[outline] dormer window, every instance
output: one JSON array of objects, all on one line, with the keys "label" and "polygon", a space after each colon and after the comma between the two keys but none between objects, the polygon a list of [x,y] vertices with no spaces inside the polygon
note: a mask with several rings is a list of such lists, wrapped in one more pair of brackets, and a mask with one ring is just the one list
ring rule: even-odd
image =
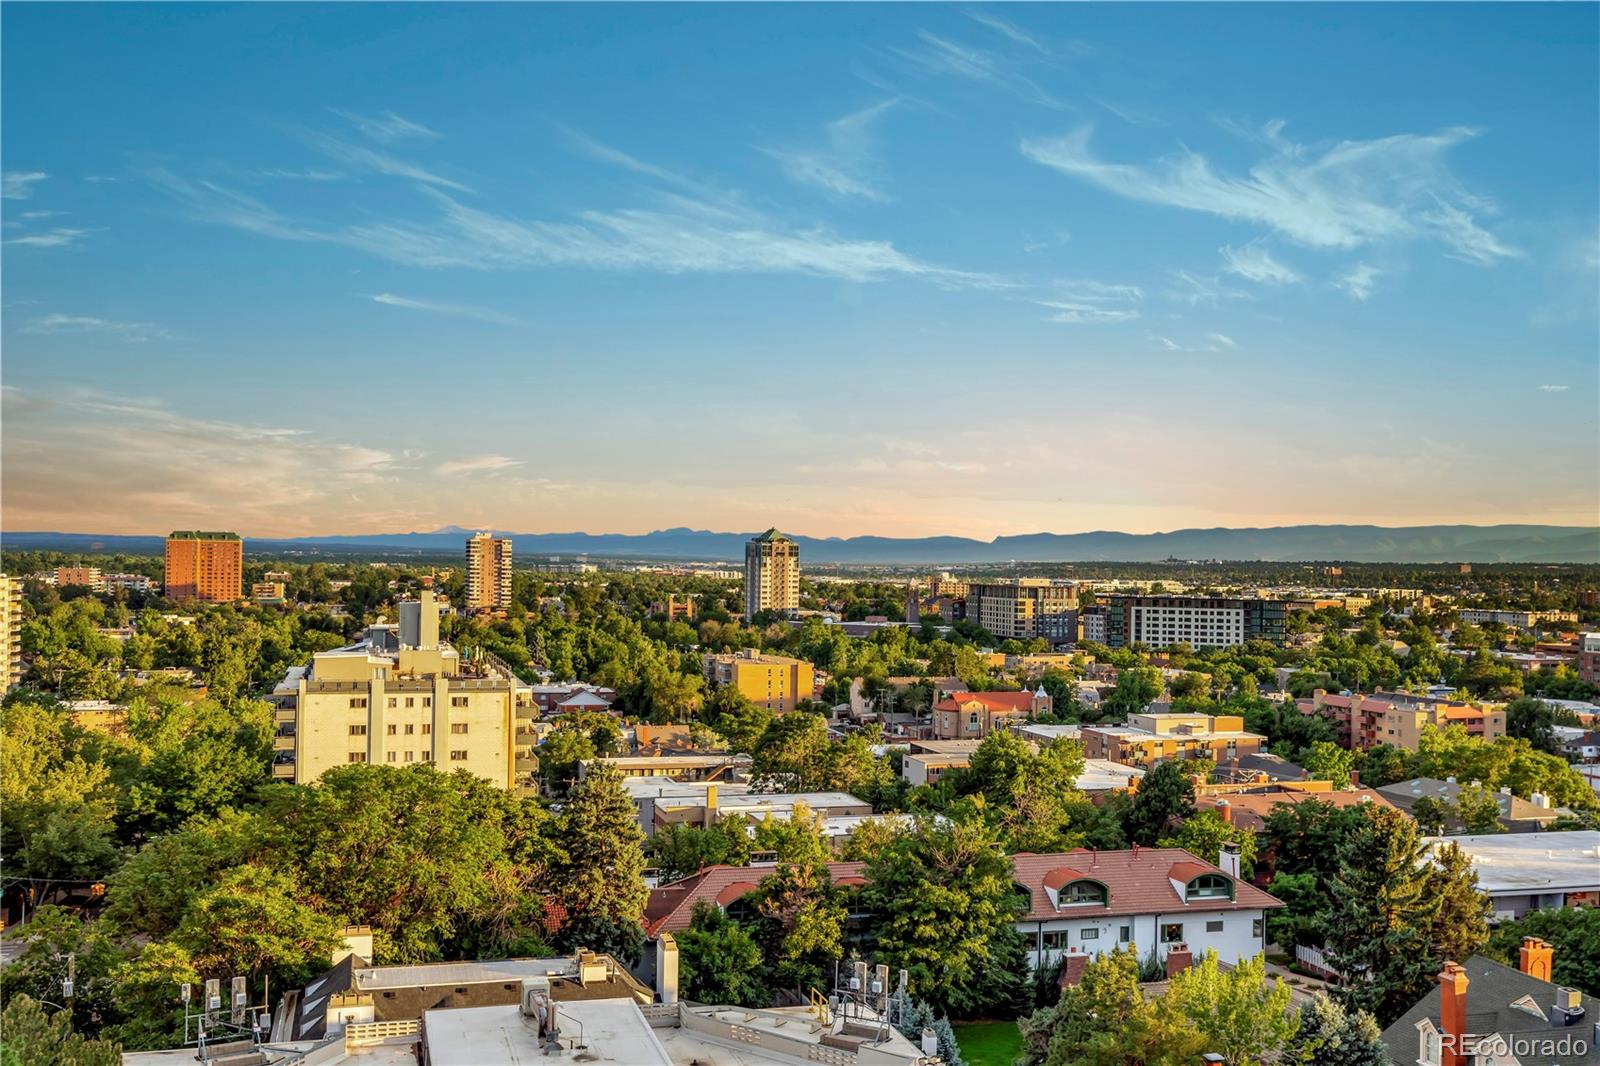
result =
[{"label": "dormer window", "polygon": [[1206,874],[1195,878],[1188,883],[1185,894],[1187,900],[1212,899],[1222,898],[1229,899],[1233,898],[1233,883],[1227,876],[1219,874]]},{"label": "dormer window", "polygon": [[1085,905],[1085,904],[1106,905],[1108,901],[1108,895],[1106,887],[1096,882],[1084,880],[1072,883],[1063,890],[1060,899],[1060,906]]}]

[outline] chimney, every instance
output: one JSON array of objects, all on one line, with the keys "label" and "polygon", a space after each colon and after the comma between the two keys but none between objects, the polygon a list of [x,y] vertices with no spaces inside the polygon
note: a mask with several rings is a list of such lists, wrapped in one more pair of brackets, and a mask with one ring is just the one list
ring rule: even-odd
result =
[{"label": "chimney", "polygon": [[705,793],[705,805],[704,824],[708,829],[718,821],[718,786],[713,783],[707,785]]},{"label": "chimney", "polygon": [[1219,867],[1235,880],[1241,879],[1241,856],[1239,844],[1231,841],[1224,841],[1221,845]]},{"label": "chimney", "polygon": [[1216,812],[1223,822],[1230,825],[1233,824],[1233,816],[1230,802],[1225,799],[1219,799],[1215,805]]},{"label": "chimney", "polygon": [[1178,974],[1188,970],[1193,965],[1193,955],[1186,943],[1175,943],[1170,949],[1166,957],[1165,963],[1166,977],[1170,980]]},{"label": "chimney", "polygon": [[1550,1024],[1554,1027],[1563,1028],[1575,1025],[1586,1013],[1582,1003],[1582,994],[1577,988],[1559,987],[1556,991],[1555,1001],[1550,1010]]},{"label": "chimney", "polygon": [[1350,785],[1348,786],[1352,789],[1356,789],[1360,788],[1360,774],[1358,770],[1352,770],[1349,775]]},{"label": "chimney", "polygon": [[1062,988],[1077,985],[1087,967],[1089,960],[1089,956],[1075,948],[1069,948],[1068,952],[1062,959],[1060,972],[1058,978],[1058,986]]},{"label": "chimney", "polygon": [[656,980],[659,999],[663,1005],[677,1004],[678,998],[679,972],[679,951],[672,934],[663,932],[657,941],[656,948]]},{"label": "chimney", "polygon": [[1553,956],[1553,947],[1538,937],[1524,936],[1519,952],[1519,970],[1526,975],[1545,982],[1552,982]]},{"label": "chimney", "polygon": [[1441,1053],[1440,1066],[1468,1066],[1469,1059],[1464,1049],[1466,1036],[1465,1027],[1469,979],[1464,968],[1455,962],[1446,962],[1438,977],[1441,992],[1440,1007]]}]

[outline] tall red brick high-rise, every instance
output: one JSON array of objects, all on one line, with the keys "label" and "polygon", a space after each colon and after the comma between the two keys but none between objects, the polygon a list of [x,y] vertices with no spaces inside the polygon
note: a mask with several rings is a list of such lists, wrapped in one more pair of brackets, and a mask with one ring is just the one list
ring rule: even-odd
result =
[{"label": "tall red brick high-rise", "polygon": [[234,532],[173,531],[165,541],[165,597],[174,600],[197,600],[210,603],[231,602],[242,598],[242,539]]}]

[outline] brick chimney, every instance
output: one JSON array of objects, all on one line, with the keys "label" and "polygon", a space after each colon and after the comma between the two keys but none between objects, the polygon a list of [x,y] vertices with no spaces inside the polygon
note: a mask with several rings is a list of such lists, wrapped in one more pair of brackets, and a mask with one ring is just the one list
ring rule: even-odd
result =
[{"label": "brick chimney", "polygon": [[1186,943],[1176,943],[1171,948],[1166,956],[1165,965],[1166,975],[1169,980],[1178,974],[1190,969],[1193,963],[1193,955]]},{"label": "brick chimney", "polygon": [[1060,973],[1058,979],[1058,986],[1063,988],[1078,985],[1089,961],[1089,956],[1075,948],[1069,948],[1068,953],[1062,958]]},{"label": "brick chimney", "polygon": [[1553,949],[1550,944],[1537,937],[1524,936],[1519,952],[1519,968],[1522,973],[1541,981],[1552,982]]},{"label": "brick chimney", "polygon": [[1358,770],[1352,770],[1349,775],[1350,779],[1350,783],[1349,787],[1352,789],[1358,789],[1361,787],[1360,782],[1360,774]]},{"label": "brick chimney", "polygon": [[1441,1051],[1440,1066],[1467,1066],[1469,1059],[1465,1052],[1468,977],[1464,968],[1455,962],[1446,962],[1438,977],[1441,992],[1440,1007]]},{"label": "brick chimney", "polygon": [[1233,824],[1233,815],[1231,803],[1226,799],[1218,799],[1215,805],[1216,812],[1223,822],[1227,824]]}]

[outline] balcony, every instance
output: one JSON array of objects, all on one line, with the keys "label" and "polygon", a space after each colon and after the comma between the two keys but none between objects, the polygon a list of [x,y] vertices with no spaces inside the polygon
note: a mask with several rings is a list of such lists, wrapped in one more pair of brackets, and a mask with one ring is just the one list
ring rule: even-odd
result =
[{"label": "balcony", "polygon": [[539,766],[537,758],[531,755],[523,754],[518,754],[515,759],[514,764],[514,769],[520,773],[537,773]]},{"label": "balcony", "polygon": [[274,737],[273,746],[273,750],[279,752],[293,752],[295,749],[295,737],[292,733],[287,735],[279,735]]},{"label": "balcony", "polygon": [[272,777],[276,780],[293,780],[295,773],[295,764],[292,762],[275,762],[272,766]]},{"label": "balcony", "polygon": [[515,718],[520,721],[536,721],[540,716],[539,708],[533,704],[515,707]]},{"label": "balcony", "polygon": [[274,713],[274,721],[279,724],[290,723],[295,723],[297,720],[297,710],[294,708],[277,708]]}]

